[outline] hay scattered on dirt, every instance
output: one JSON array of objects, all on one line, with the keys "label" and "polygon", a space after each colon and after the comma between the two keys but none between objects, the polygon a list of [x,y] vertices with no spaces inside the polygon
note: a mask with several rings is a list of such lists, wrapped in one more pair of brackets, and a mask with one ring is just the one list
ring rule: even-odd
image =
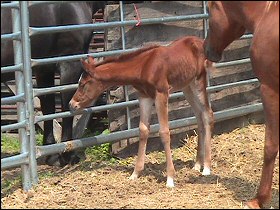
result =
[{"label": "hay scattered on dirt", "polygon": [[[1,199],[2,208],[121,208],[207,208],[242,208],[243,203],[255,195],[259,183],[263,158],[264,132],[264,125],[251,125],[244,128],[234,130],[230,133],[213,137],[212,148],[212,175],[204,177],[192,169],[194,157],[196,153],[197,137],[192,137],[181,141],[185,144],[179,148],[173,149],[173,158],[176,171],[175,189],[169,189],[165,188],[165,157],[164,152],[154,152],[147,155],[145,169],[141,177],[136,182],[128,179],[133,170],[134,157],[127,158],[115,165],[104,162],[93,163],[88,159],[75,166],[59,168],[44,166],[39,166],[40,183],[27,193],[22,191],[20,184],[17,184],[8,191],[3,189]],[[279,208],[279,156],[278,154],[273,178],[272,200],[268,207]],[[14,177],[19,175],[19,169],[2,172],[2,180],[10,180]]]}]

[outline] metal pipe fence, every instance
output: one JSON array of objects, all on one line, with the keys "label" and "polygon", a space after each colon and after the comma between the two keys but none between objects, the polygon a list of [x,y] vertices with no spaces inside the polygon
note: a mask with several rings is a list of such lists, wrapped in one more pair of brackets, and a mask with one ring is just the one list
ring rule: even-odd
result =
[{"label": "metal pipe fence", "polygon": [[[1,67],[1,74],[15,72],[16,76],[17,96],[1,98],[1,104],[6,104],[17,103],[17,108],[18,122],[9,125],[1,126],[1,132],[18,129],[21,146],[20,154],[10,157],[1,159],[1,170],[7,169],[12,167],[21,166],[23,177],[22,181],[24,190],[29,190],[32,186],[38,182],[37,169],[37,159],[44,156],[67,151],[71,149],[81,148],[120,140],[135,137],[139,135],[139,129],[128,126],[128,130],[115,132],[107,135],[103,134],[91,137],[76,139],[51,145],[36,146],[35,135],[35,124],[43,121],[72,116],[87,112],[89,113],[126,107],[127,111],[127,123],[130,125],[129,107],[135,106],[139,105],[138,100],[130,100],[127,96],[125,102],[87,108],[81,111],[73,113],[68,111],[40,116],[35,116],[34,111],[33,98],[37,96],[76,89],[78,84],[57,86],[49,88],[32,88],[32,66],[41,65],[65,61],[76,60],[91,55],[97,58],[102,57],[117,55],[124,52],[131,52],[139,48],[126,49],[124,26],[134,26],[138,20],[125,20],[124,15],[124,10],[122,1],[119,2],[120,8],[120,21],[88,24],[60,26],[42,27],[30,27],[28,9],[34,5],[52,3],[66,3],[63,1],[39,1],[35,2],[19,1],[20,2],[1,3],[1,8],[10,8],[13,12],[13,33],[9,34],[1,35],[1,41],[14,40],[15,65],[11,66]],[[122,49],[103,52],[93,53],[37,59],[31,58],[30,47],[30,37],[39,34],[46,34],[87,29],[106,29],[114,27],[121,27]],[[204,37],[206,36],[208,14],[206,6],[208,2],[202,1],[203,14],[186,15],[167,17],[141,19],[141,25],[150,24],[184,21],[200,20],[204,21],[203,27]],[[262,104],[258,103],[216,112],[214,114],[215,122],[233,118],[247,114],[257,112],[262,110]],[[226,84],[206,87],[209,93],[233,87],[251,84],[258,84],[258,79],[250,79]],[[170,121],[170,129],[173,129],[197,124],[195,117],[189,117],[187,118]],[[250,58],[215,64],[217,68],[225,67],[250,63]],[[184,97],[182,92],[170,94],[170,99],[180,99]],[[151,133],[157,132],[159,128],[159,124],[151,125]],[[252,34],[241,36],[241,39],[248,39],[252,38]]]}]

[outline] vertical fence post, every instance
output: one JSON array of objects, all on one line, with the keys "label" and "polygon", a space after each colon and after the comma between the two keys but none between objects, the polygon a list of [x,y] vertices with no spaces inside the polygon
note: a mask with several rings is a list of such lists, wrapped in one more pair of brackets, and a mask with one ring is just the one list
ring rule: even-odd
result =
[{"label": "vertical fence post", "polygon": [[[29,143],[26,128],[19,128],[18,131],[19,135],[20,147],[20,153],[28,153],[29,149]],[[22,174],[22,178],[23,190],[27,190],[31,188],[31,177],[29,167],[31,167],[27,164],[23,164],[22,166],[21,164]],[[12,12],[12,17],[13,33],[20,32],[21,30],[21,24],[20,13],[19,8],[14,8],[10,11]],[[22,63],[22,55],[21,40],[13,40],[14,55],[14,59],[15,65]],[[24,93],[24,76],[22,71],[16,71],[15,74],[16,90],[16,94],[19,94]],[[26,110],[26,104],[23,102],[17,102],[17,118],[18,122],[21,122],[25,120]]]},{"label": "vertical fence post", "polygon": [[[203,38],[205,39],[207,35],[208,26],[209,22],[208,24],[208,17],[207,19],[203,19]],[[203,7],[203,14],[208,14],[207,5],[208,2],[206,1],[202,1]],[[206,74],[207,80],[207,87],[211,86],[210,85],[210,72],[208,71],[206,72],[207,76]],[[210,93],[209,92],[208,101],[211,108],[211,106]]]},{"label": "vertical fence post", "polygon": [[34,119],[35,115],[34,115],[33,92],[32,78],[31,59],[31,49],[30,45],[29,26],[29,22],[28,1],[20,1],[20,14],[22,23],[21,26],[22,38],[23,60],[23,72],[25,79],[25,87],[26,112],[27,130],[27,134],[29,138],[29,168],[30,168],[32,184],[37,184],[38,182],[37,168],[36,155],[36,149],[35,128]]},{"label": "vertical fence post", "polygon": [[[121,31],[122,45],[122,49],[124,50],[126,49],[125,44],[125,35],[124,26],[121,26]],[[131,120],[129,107],[126,108],[127,118],[127,123],[128,129],[131,129]],[[121,1],[119,2],[120,10],[120,20],[123,21],[124,21],[124,16],[123,5],[123,1]],[[129,101],[129,99],[128,86],[124,86],[124,89],[125,101]]]}]

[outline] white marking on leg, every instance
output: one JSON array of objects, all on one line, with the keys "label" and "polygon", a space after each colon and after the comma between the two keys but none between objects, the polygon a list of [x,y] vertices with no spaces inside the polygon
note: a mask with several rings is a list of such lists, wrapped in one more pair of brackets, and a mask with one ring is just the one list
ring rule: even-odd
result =
[{"label": "white marking on leg", "polygon": [[128,178],[131,180],[136,180],[138,178],[138,174],[134,172],[133,172],[131,176]]},{"label": "white marking on leg", "polygon": [[244,205],[243,209],[251,209],[248,205]]},{"label": "white marking on leg", "polygon": [[202,168],[200,163],[198,162],[196,162],[193,169],[200,172],[201,168]]},{"label": "white marking on leg", "polygon": [[173,178],[171,177],[167,177],[166,187],[171,188],[175,187]]},{"label": "white marking on leg", "polygon": [[210,169],[211,168],[205,167],[204,168],[202,174],[202,175],[207,176],[211,174]]}]

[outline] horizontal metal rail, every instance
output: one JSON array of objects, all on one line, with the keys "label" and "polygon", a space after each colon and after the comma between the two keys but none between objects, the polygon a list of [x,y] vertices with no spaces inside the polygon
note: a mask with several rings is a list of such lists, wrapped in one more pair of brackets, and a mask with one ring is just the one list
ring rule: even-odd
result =
[{"label": "horizontal metal rail", "polygon": [[126,106],[129,107],[129,106],[133,106],[138,104],[138,100],[131,100],[133,101],[124,102],[113,104],[104,105],[91,107],[90,108],[86,108],[82,110],[74,112],[69,111],[56,113],[55,114],[51,114],[40,116],[35,116],[35,123],[52,119],[58,118],[62,118],[69,117],[85,113],[90,113],[103,111],[113,109],[122,108]]},{"label": "horizontal metal rail", "polygon": [[3,105],[12,104],[18,102],[24,102],[25,100],[25,94],[23,93],[13,96],[11,96],[3,98],[1,98],[1,105]]},{"label": "horizontal metal rail", "polygon": [[242,59],[226,62],[218,63],[214,63],[214,65],[213,66],[217,68],[227,67],[235,65],[246,64],[251,62],[250,58],[244,58],[246,59]]},{"label": "horizontal metal rail", "polygon": [[25,119],[24,121],[22,121],[20,122],[7,125],[1,126],[1,132],[3,132],[15,129],[24,128],[25,128],[27,122],[26,121]]},{"label": "horizontal metal rail", "polygon": [[[108,134],[103,134],[96,136],[73,140],[65,142],[58,143],[54,145],[38,146],[35,148],[37,149],[36,154],[36,158],[52,154],[64,152],[69,151],[80,148],[93,146],[94,145],[99,145],[105,143],[112,143],[119,140],[124,139],[135,137],[139,136],[139,128],[135,128],[127,130],[123,131],[120,131]],[[214,115],[215,122],[217,122],[252,113],[262,111],[263,109],[262,102],[257,104],[249,105],[241,107],[215,112]],[[174,129],[179,128],[186,126],[197,125],[196,117],[190,117],[182,119],[170,121],[169,122],[170,129]],[[150,126],[150,133],[154,133],[159,131],[159,124],[155,124]]]},{"label": "horizontal metal rail", "polygon": [[[79,84],[72,84],[70,85],[63,85],[54,87],[46,88],[35,88],[33,89],[34,93],[33,92],[34,96],[38,96],[57,92],[61,91],[60,92],[77,89],[78,85]],[[242,59],[234,61],[225,62],[221,63],[214,63],[214,66],[217,68],[225,67],[229,66],[238,65],[249,63],[250,63],[250,59],[248,58],[244,59]],[[240,84],[242,84],[241,82]]]},{"label": "horizontal metal rail", "polygon": [[1,160],[1,170],[7,169],[8,168],[15,167],[19,166],[23,164],[28,164],[28,154],[30,153],[26,152],[24,153],[23,153],[9,157],[3,158]]},{"label": "horizontal metal rail", "polygon": [[1,42],[9,40],[20,40],[21,38],[21,32],[17,32],[13,33],[5,34],[1,35]]},{"label": "horizontal metal rail", "polygon": [[[66,91],[73,90],[77,89],[78,85],[79,84],[73,84],[69,85],[64,85],[48,88],[34,88],[34,96],[37,96],[49,94],[57,92],[62,92]],[[258,84],[259,82],[259,80],[255,78],[256,79],[252,79],[244,80],[232,83],[222,84],[223,85],[210,86],[206,88],[209,93],[219,91],[228,88],[230,88],[243,85],[254,84]],[[175,93],[174,93],[170,95],[170,99],[171,99],[184,96],[182,91],[179,92]]]},{"label": "horizontal metal rail", "polygon": [[[75,112],[68,111],[51,114],[40,116],[35,116],[35,123],[36,123],[57,118],[63,118],[77,115],[85,113],[88,113],[99,112],[114,109],[129,107],[140,105],[138,100],[130,100],[132,101],[125,102],[121,102],[114,104],[109,104],[100,106],[96,106],[88,108]],[[215,86],[207,87],[207,92],[214,92],[222,90],[226,88],[230,88],[242,85],[253,84],[258,84],[258,80],[256,79],[250,79],[250,80],[231,83],[220,85]],[[177,92],[179,93],[175,93],[171,94],[170,99],[178,98],[184,97],[183,92]]]},{"label": "horizontal metal rail", "polygon": [[1,8],[13,8],[18,9],[19,7],[19,3],[17,2],[13,2],[9,3],[1,3]]},{"label": "horizontal metal rail", "polygon": [[22,71],[23,65],[24,64],[17,64],[17,65],[2,67],[1,68],[1,74],[4,73],[8,73],[18,71]]},{"label": "horizontal metal rail", "polygon": [[29,3],[29,7],[35,6],[38,5],[46,4],[61,3],[66,3],[77,2],[81,2],[79,1],[30,1]]},{"label": "horizontal metal rail", "polygon": [[68,85],[63,85],[47,88],[33,88],[33,95],[34,97],[42,95],[45,95],[57,92],[62,92],[72,90],[74,90],[78,88],[78,84],[72,84]]},{"label": "horizontal metal rail", "polygon": [[[129,20],[127,21],[120,21],[108,22],[100,23],[72,25],[62,26],[40,27],[30,27],[30,34],[31,36],[39,34],[65,32],[81,30],[98,29],[105,29],[115,27],[127,26],[131,26],[136,25],[138,21],[136,20]],[[192,15],[187,15],[177,16],[167,17],[157,18],[141,19],[141,23],[142,25],[159,23],[168,22],[173,22],[190,20],[203,19],[207,19],[209,15],[205,14],[196,14]]]},{"label": "horizontal metal rail", "polygon": [[131,48],[133,49],[121,50],[115,50],[103,52],[93,53],[82,54],[66,56],[62,56],[50,58],[36,59],[31,59],[32,63],[32,67],[34,66],[47,64],[60,62],[63,61],[71,61],[78,60],[82,58],[86,58],[88,55],[92,56],[96,58],[110,56],[118,55],[118,54],[126,52],[131,52],[136,50],[140,48]]},{"label": "horizontal metal rail", "polygon": [[225,89],[239,86],[243,85],[254,84],[259,84],[259,80],[255,78],[253,79],[243,80],[241,81],[230,83],[219,85],[214,86],[210,86],[206,88],[208,92],[213,92],[220,91]]},{"label": "horizontal metal rail", "polygon": [[[32,63],[32,67],[35,66],[39,65],[43,65],[60,62],[65,61],[73,61],[78,60],[82,58],[86,58],[89,55],[94,57],[97,58],[117,55],[123,53],[127,53],[132,52],[141,48],[130,48],[132,49],[118,50],[114,50],[103,52],[91,53],[81,54],[66,56],[59,56],[50,58],[32,59],[31,58]],[[215,63],[214,66],[219,67],[223,67],[228,66],[235,65],[236,62],[238,64],[249,63],[251,59],[247,58],[246,59],[242,59],[235,61],[220,63]]]}]

